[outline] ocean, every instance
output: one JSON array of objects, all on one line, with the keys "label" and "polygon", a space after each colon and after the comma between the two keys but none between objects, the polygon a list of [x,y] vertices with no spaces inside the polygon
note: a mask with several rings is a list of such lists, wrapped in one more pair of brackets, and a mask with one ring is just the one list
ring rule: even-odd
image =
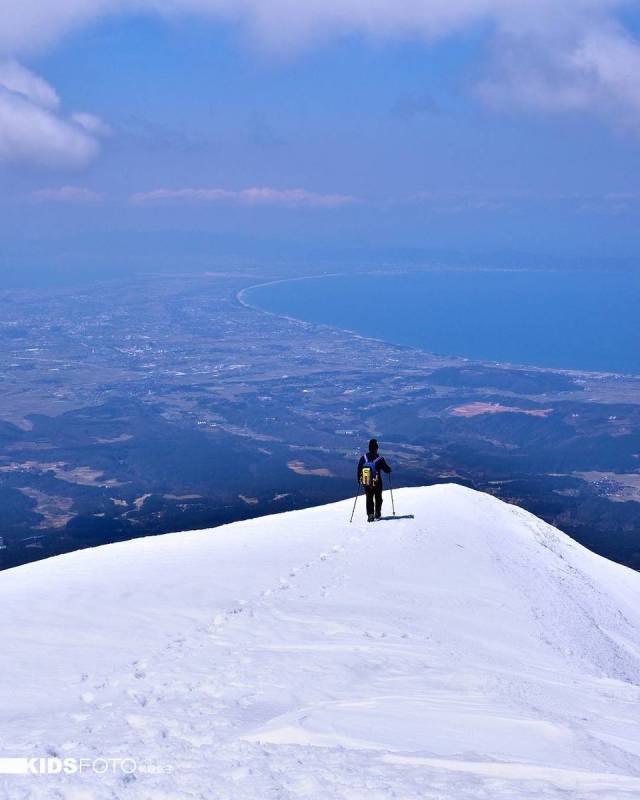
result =
[{"label": "ocean", "polygon": [[592,371],[640,373],[640,276],[627,272],[440,270],[419,273],[330,276],[265,284],[245,290],[244,301],[266,311],[349,330],[397,344],[406,345],[436,353],[497,362]]}]

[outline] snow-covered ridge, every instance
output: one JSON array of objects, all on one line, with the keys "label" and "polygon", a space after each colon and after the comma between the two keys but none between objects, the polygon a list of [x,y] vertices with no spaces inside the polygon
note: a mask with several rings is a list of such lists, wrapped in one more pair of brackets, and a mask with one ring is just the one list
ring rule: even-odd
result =
[{"label": "snow-covered ridge", "polygon": [[349,526],[350,501],[239,523],[212,530],[144,539],[77,552],[0,573],[0,756],[126,757],[172,770],[158,773],[0,776],[0,796],[76,800],[92,798],[215,799],[318,798],[432,800],[439,798],[638,798],[640,787],[640,575],[592,553],[528,513],[483,494],[451,485],[396,491],[398,517],[370,525],[358,518]]}]

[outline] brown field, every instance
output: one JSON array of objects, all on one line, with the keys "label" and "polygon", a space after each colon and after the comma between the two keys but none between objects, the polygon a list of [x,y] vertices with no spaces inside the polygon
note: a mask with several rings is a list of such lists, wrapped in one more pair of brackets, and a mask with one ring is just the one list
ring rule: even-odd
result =
[{"label": "brown field", "polygon": [[507,406],[497,403],[474,402],[453,408],[450,413],[455,416],[467,417],[468,418],[486,414],[509,413],[518,413],[535,417],[545,417],[552,412],[552,408],[542,409],[525,409],[514,406]]}]

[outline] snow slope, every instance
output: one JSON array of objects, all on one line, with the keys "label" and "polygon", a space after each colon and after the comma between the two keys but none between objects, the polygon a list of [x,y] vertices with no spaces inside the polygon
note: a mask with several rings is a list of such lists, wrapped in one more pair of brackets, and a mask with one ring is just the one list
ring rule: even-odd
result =
[{"label": "snow slope", "polygon": [[362,508],[349,526],[350,502],[238,523],[214,530],[143,539],[70,554],[0,573],[0,757],[135,758],[136,772],[0,776],[0,797],[81,800],[124,798],[151,800],[309,798],[316,800],[434,800],[560,798],[640,798],[640,575],[593,554],[528,513],[483,494],[449,485],[397,491],[397,511],[416,517],[366,524]]}]

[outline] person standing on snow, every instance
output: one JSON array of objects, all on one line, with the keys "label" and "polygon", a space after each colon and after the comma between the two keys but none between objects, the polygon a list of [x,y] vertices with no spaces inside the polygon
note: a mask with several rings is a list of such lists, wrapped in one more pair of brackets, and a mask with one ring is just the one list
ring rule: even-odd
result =
[{"label": "person standing on snow", "polygon": [[368,523],[381,518],[382,494],[383,489],[381,472],[391,473],[391,469],[382,456],[378,452],[378,443],[376,439],[370,439],[367,453],[361,456],[358,465],[357,473],[358,483],[364,487],[366,495],[366,507]]}]

